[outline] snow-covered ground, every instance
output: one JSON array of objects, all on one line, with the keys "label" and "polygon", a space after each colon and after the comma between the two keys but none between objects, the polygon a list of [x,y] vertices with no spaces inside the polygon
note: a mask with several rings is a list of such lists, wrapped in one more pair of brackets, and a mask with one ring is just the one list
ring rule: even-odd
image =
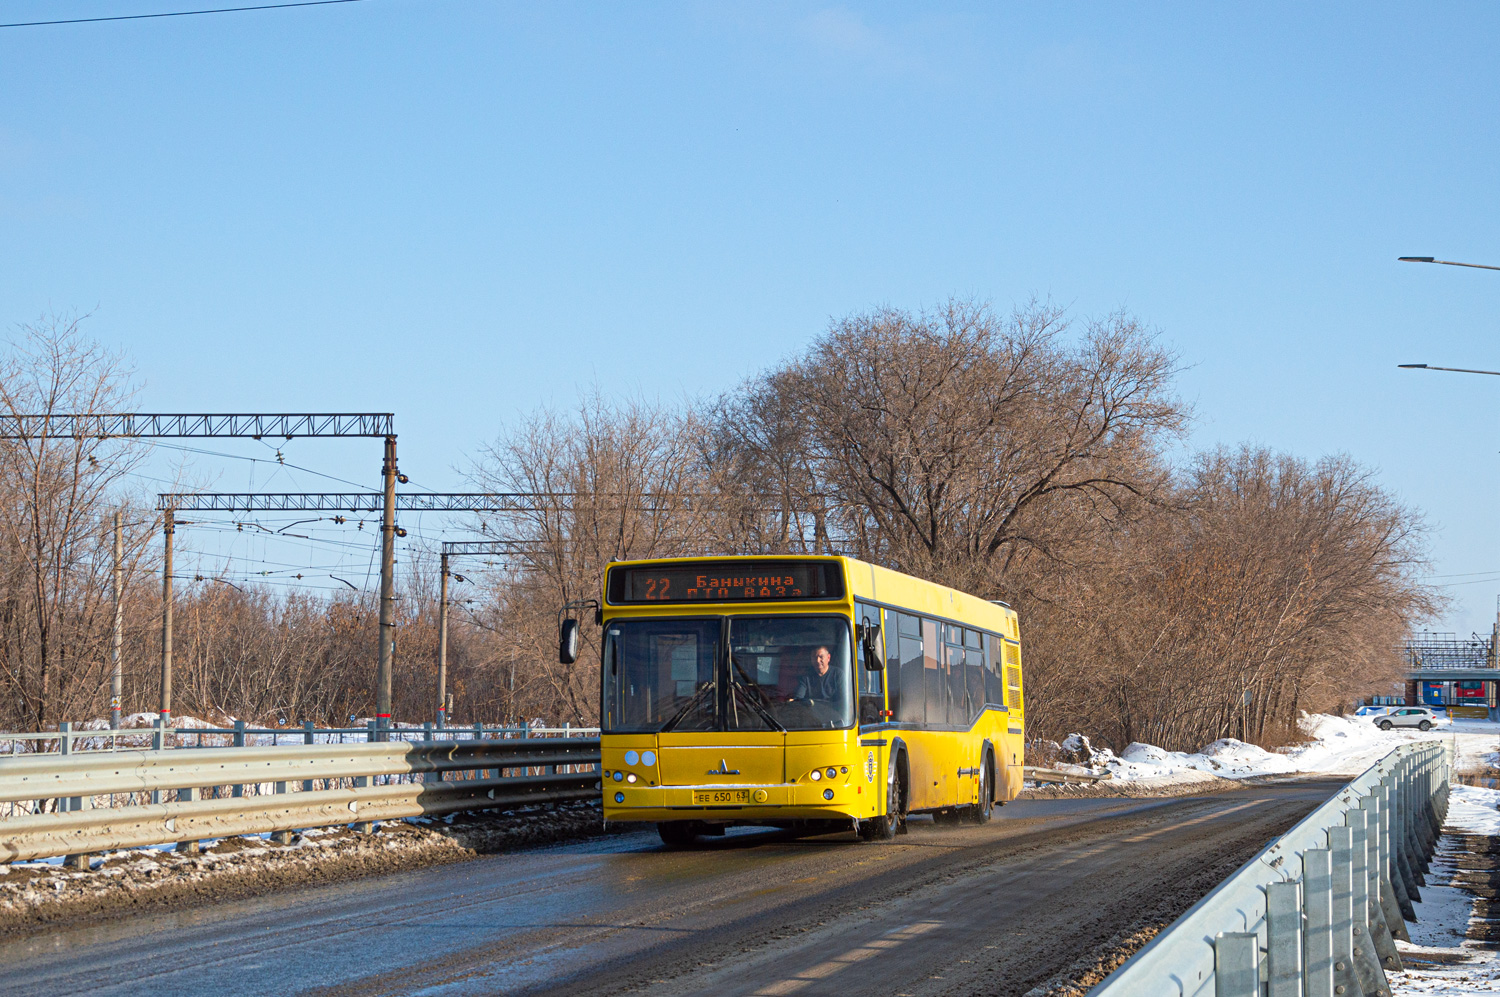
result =
[{"label": "snow-covered ground", "polygon": [[[1399,744],[1419,740],[1441,740],[1455,744],[1459,772],[1477,772],[1495,764],[1500,743],[1500,724],[1486,721],[1463,721],[1424,733],[1414,730],[1381,731],[1370,718],[1315,715],[1301,719],[1305,741],[1272,752],[1232,738],[1218,739],[1194,753],[1168,751],[1153,745],[1134,742],[1117,756],[1108,749],[1086,747],[1093,756],[1086,766],[1057,765],[1060,769],[1109,775],[1116,780],[1144,781],[1153,786],[1210,780],[1214,777],[1232,779],[1301,774],[1322,774],[1355,777]],[[1088,744],[1085,738],[1074,734],[1064,741],[1061,748],[1076,754]]]},{"label": "snow-covered ground", "polygon": [[[1461,889],[1440,884],[1452,880],[1457,848],[1452,838],[1446,836],[1440,842],[1428,878],[1429,885],[1420,890],[1422,902],[1415,905],[1418,922],[1407,926],[1413,943],[1396,943],[1408,967],[1405,972],[1388,975],[1393,997],[1462,997],[1481,994],[1500,994],[1500,952],[1476,947],[1465,939],[1474,897]],[[1500,790],[1456,785],[1452,790],[1445,832],[1495,835],[1500,833]]]}]

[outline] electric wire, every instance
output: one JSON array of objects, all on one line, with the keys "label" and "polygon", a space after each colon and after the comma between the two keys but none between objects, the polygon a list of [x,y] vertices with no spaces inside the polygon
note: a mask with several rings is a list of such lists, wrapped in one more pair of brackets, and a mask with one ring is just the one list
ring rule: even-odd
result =
[{"label": "electric wire", "polygon": [[246,6],[139,14],[23,22],[0,23],[0,28],[10,28],[136,20],[277,9],[363,2],[365,0],[291,0],[285,2]]}]

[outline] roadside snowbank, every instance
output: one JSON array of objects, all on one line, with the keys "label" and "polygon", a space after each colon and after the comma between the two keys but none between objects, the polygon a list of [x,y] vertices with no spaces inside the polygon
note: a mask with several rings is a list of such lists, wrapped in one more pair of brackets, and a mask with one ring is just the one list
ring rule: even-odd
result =
[{"label": "roadside snowbank", "polygon": [[1414,730],[1381,731],[1369,718],[1310,715],[1299,722],[1307,741],[1272,751],[1231,738],[1220,739],[1193,753],[1167,751],[1155,745],[1134,742],[1118,755],[1108,749],[1092,747],[1085,736],[1071,735],[1059,746],[1066,757],[1079,758],[1079,764],[1056,763],[1060,770],[1110,776],[1114,781],[1148,782],[1155,786],[1202,781],[1206,776],[1235,780],[1299,774],[1324,774],[1354,777],[1399,744],[1418,740],[1450,740],[1456,748],[1458,772],[1475,772],[1494,767],[1500,724],[1476,721],[1464,722],[1424,733]]}]

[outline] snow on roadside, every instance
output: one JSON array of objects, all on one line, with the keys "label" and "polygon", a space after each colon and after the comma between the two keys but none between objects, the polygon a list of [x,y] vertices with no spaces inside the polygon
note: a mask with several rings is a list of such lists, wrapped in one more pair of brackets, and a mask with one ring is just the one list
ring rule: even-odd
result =
[{"label": "snow on roadside", "polygon": [[1449,811],[1428,878],[1429,885],[1420,889],[1421,901],[1415,905],[1418,921],[1408,926],[1412,943],[1396,942],[1407,968],[1405,972],[1388,974],[1393,997],[1464,997],[1481,994],[1500,994],[1500,952],[1480,947],[1466,938],[1474,897],[1465,890],[1441,884],[1452,880],[1460,847],[1453,834],[1500,834],[1500,790],[1457,785],[1451,789]]},{"label": "snow on roadside", "polygon": [[1136,741],[1118,755],[1106,749],[1090,748],[1085,739],[1075,734],[1062,743],[1063,750],[1077,755],[1081,746],[1089,761],[1084,765],[1057,764],[1057,769],[1104,774],[1121,781],[1148,781],[1153,785],[1195,782],[1211,777],[1234,779],[1300,774],[1358,775],[1397,745],[1418,740],[1452,741],[1457,750],[1459,772],[1476,772],[1495,765],[1500,738],[1500,724],[1483,721],[1460,722],[1428,732],[1402,730],[1382,731],[1367,717],[1304,716],[1300,724],[1308,741],[1272,751],[1231,738],[1217,740],[1194,753],[1174,752]]}]

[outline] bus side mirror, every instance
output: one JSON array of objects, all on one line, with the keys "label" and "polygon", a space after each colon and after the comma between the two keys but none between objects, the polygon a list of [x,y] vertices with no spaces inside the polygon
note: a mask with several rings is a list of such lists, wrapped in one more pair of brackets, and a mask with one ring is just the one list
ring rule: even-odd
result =
[{"label": "bus side mirror", "polygon": [[562,621],[559,631],[559,662],[563,664],[573,664],[578,660],[580,638],[578,621],[570,618]]},{"label": "bus side mirror", "polygon": [[863,652],[865,668],[870,671],[881,671],[885,666],[880,624],[866,623],[859,626],[859,637]]}]

